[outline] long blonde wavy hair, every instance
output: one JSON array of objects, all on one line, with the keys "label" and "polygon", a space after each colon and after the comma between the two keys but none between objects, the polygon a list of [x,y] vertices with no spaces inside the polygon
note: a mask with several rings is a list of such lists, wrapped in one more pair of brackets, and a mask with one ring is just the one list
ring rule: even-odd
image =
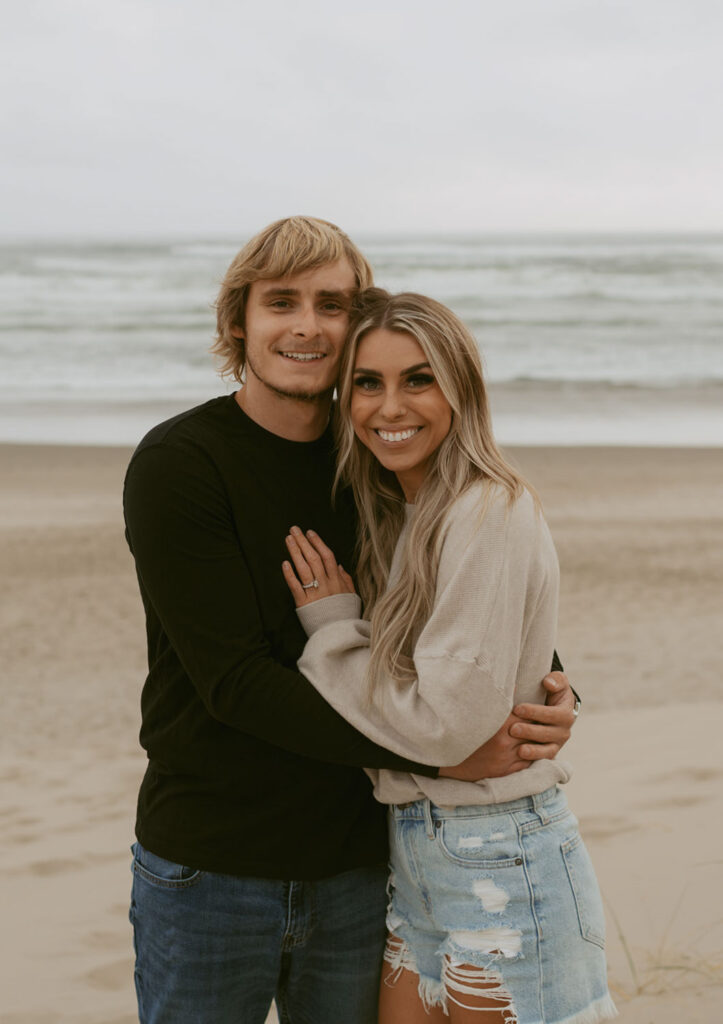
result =
[{"label": "long blonde wavy hair", "polygon": [[[418,633],[431,614],[446,514],[457,498],[474,483],[485,480],[504,489],[511,504],[527,485],[515,469],[506,462],[494,440],[480,356],[473,336],[447,307],[428,297],[412,293],[392,294],[374,287],[360,293],[355,302],[340,371],[335,427],[338,455],[336,486],[344,483],[352,488],[360,519],[356,580],[368,616],[371,620],[371,654],[368,677],[370,695],[385,676],[404,681],[414,677],[413,646]],[[451,429],[434,455],[416,499],[416,511],[403,554],[399,577],[387,589],[392,556],[405,520],[405,498],[395,475],[383,467],[355,434],[351,418],[354,367],[360,341],[375,328],[409,334],[418,342],[452,411]]]}]

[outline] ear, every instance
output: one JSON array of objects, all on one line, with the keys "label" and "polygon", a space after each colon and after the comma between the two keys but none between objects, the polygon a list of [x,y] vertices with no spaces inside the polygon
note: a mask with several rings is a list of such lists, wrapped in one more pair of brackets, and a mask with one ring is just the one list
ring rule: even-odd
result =
[{"label": "ear", "polygon": [[230,330],[231,335],[238,340],[244,341],[244,329],[238,325],[234,325]]}]

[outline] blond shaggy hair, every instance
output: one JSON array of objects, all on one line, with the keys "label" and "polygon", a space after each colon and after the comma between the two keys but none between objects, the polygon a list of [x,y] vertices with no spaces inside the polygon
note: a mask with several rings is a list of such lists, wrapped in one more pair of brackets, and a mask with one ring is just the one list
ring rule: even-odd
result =
[{"label": "blond shaggy hair", "polygon": [[[403,681],[414,677],[413,650],[415,638],[432,612],[445,517],[455,500],[475,482],[488,480],[487,503],[495,489],[502,488],[511,504],[527,486],[516,470],[505,461],[494,439],[480,356],[475,340],[455,314],[437,301],[411,292],[394,295],[374,287],[357,295],[340,371],[338,413],[335,419],[338,451],[337,486],[344,483],[352,488],[360,519],[356,581],[365,606],[365,616],[371,620],[371,652],[368,679],[371,693],[388,676]],[[383,467],[354,433],[351,418],[354,367],[359,343],[375,328],[409,334],[418,342],[452,411],[451,429],[436,451],[416,499],[416,513],[404,551],[398,579],[388,588],[391,559],[405,520],[404,494],[394,474]],[[481,520],[486,512],[486,501],[480,511]]]},{"label": "blond shaggy hair", "polygon": [[354,271],[357,288],[366,289],[374,282],[371,267],[360,251],[341,229],[329,221],[303,216],[295,216],[276,221],[254,236],[239,252],[230,265],[222,283],[215,306],[217,315],[217,335],[211,350],[221,361],[220,372],[242,382],[246,358],[244,339],[235,337],[232,329],[245,328],[245,313],[250,285],[257,280],[287,277],[346,258]]}]

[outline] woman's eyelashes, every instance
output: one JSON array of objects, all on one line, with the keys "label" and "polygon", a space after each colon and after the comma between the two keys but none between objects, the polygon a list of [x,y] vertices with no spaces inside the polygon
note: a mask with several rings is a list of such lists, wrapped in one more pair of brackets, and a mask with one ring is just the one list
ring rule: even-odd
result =
[{"label": "woman's eyelashes", "polygon": [[420,388],[435,384],[435,379],[432,375],[423,373],[415,373],[406,380],[407,385],[414,388]]},{"label": "woman's eyelashes", "polygon": [[379,378],[366,375],[361,375],[354,378],[354,387],[362,391],[371,392],[381,387],[381,382]]},{"label": "woman's eyelashes", "polygon": [[[383,382],[381,378],[367,375],[360,375],[354,379],[354,387],[364,392],[368,393],[377,391],[383,389]],[[403,380],[403,386],[413,390],[420,390],[435,383],[435,379],[431,374],[416,373],[411,375]]]}]

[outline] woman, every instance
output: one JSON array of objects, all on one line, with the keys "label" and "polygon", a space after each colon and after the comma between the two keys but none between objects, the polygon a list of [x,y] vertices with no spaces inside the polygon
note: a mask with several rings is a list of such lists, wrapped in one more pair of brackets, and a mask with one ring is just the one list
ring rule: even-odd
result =
[{"label": "woman", "polygon": [[[341,369],[338,412],[339,480],[351,484],[360,514],[361,537],[356,575],[366,618],[351,578],[318,536],[293,528],[286,542],[292,559],[282,567],[309,638],[299,668],[343,716],[374,740],[413,760],[455,764],[498,729],[515,701],[544,701],[538,682],[550,665],[556,628],[558,573],[555,551],[536,499],[495,447],[477,345],[461,323],[447,308],[426,297],[370,289],[360,297]],[[479,1020],[525,1024],[591,1024],[617,1015],[606,985],[603,912],[594,872],[558,784],[567,781],[569,770],[563,762],[539,761],[512,776],[470,783],[370,770],[377,799],[390,805],[391,871],[388,937],[380,999],[380,1024]]]}]

